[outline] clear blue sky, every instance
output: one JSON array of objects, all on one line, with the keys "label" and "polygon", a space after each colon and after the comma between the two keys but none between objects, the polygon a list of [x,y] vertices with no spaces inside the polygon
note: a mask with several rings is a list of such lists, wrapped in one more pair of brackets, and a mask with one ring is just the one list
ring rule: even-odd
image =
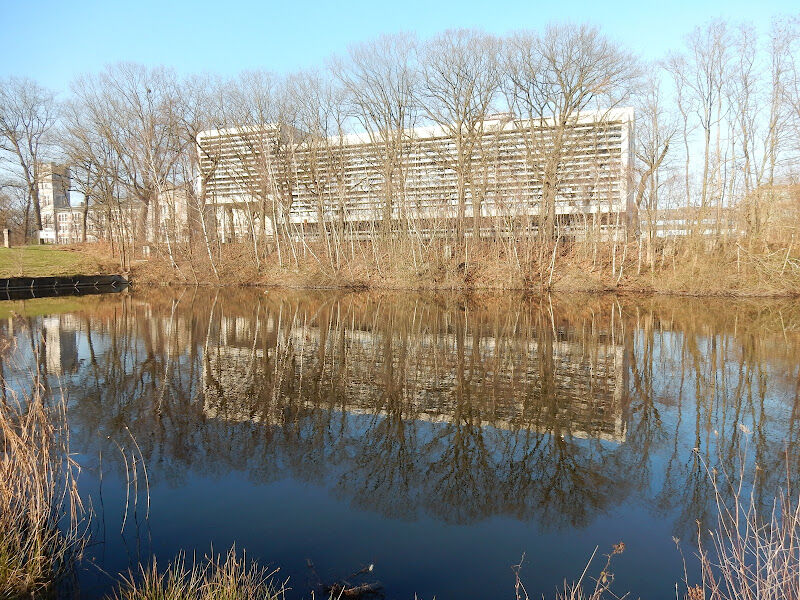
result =
[{"label": "clear blue sky", "polygon": [[279,72],[321,65],[330,54],[344,51],[348,44],[381,34],[411,29],[423,37],[452,27],[479,27],[498,34],[521,28],[538,28],[550,21],[590,22],[644,58],[657,58],[680,45],[683,36],[695,26],[717,16],[744,21],[766,28],[772,15],[800,13],[797,1],[778,0],[654,1],[569,0],[553,1],[400,0],[387,2],[359,0],[320,1],[304,0],[263,1],[247,0],[129,0],[66,1],[0,0],[0,77],[24,74],[58,91],[66,91],[70,80],[77,74],[100,70],[105,64],[124,60],[175,67],[180,73],[207,71],[230,76],[244,69],[262,68]]}]

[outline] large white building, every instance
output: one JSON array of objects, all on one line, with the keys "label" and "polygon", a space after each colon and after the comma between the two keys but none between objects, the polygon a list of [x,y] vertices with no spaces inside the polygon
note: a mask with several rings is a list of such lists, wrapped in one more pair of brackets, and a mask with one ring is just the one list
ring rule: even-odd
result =
[{"label": "large white building", "polygon": [[[291,232],[319,230],[319,223],[344,224],[350,232],[363,232],[387,217],[427,232],[450,225],[458,216],[480,225],[481,235],[537,227],[546,161],[552,156],[556,129],[551,122],[533,123],[498,114],[484,121],[466,159],[454,136],[436,125],[406,130],[392,140],[362,133],[321,139],[285,126],[272,125],[262,128],[237,128],[203,131],[199,136],[201,175],[207,205],[214,207],[222,238],[248,237],[257,232],[273,232],[277,223]],[[559,230],[569,234],[592,225],[606,229],[624,227],[633,211],[632,187],[628,180],[633,166],[634,109],[624,108],[582,114],[567,125],[557,165],[555,207]]]}]

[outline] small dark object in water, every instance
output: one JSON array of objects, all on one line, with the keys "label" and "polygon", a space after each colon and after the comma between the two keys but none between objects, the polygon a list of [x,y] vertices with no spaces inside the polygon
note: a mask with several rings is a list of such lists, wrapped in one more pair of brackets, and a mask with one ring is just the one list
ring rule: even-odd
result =
[{"label": "small dark object in water", "polygon": [[340,598],[358,598],[376,596],[382,597],[381,590],[382,586],[380,582],[362,583],[358,584],[347,581],[365,574],[373,572],[374,564],[371,563],[367,566],[352,574],[346,579],[337,581],[329,585],[322,583],[311,560],[307,558],[307,564],[319,588],[331,598],[335,599]]}]

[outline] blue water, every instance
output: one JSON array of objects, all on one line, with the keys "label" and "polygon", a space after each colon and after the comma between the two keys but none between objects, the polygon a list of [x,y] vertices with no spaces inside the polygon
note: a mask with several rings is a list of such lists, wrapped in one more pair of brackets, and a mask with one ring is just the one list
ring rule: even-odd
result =
[{"label": "blue water", "polygon": [[50,303],[44,316],[33,301],[10,303],[17,316],[0,322],[0,333],[16,343],[3,354],[4,370],[13,385],[25,387],[25,367],[37,359],[52,387],[67,392],[72,445],[82,469],[78,484],[92,512],[93,540],[79,574],[81,597],[98,598],[112,591],[117,575],[155,559],[163,566],[183,550],[190,558],[235,547],[260,563],[278,569],[276,580],[287,582],[290,598],[320,597],[319,583],[332,583],[373,563],[374,570],[357,581],[380,582],[385,598],[514,597],[515,564],[532,599],[578,577],[597,548],[589,576],[599,573],[613,544],[623,541],[626,551],[613,558],[614,592],[650,598],[671,596],[683,577],[682,549],[691,581],[699,575],[693,557],[698,527],[714,526],[713,494],[704,465],[728,469],[763,467],[756,494],[765,507],[786,477],[796,478],[798,351],[800,311],[793,303],[622,299],[608,297],[512,298],[454,298],[233,290],[121,295],[71,300],[62,313]]}]

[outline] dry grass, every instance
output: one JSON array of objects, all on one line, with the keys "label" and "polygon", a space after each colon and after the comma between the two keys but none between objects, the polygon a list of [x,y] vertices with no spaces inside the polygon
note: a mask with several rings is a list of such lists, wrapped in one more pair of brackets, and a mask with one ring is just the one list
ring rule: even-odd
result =
[{"label": "dry grass", "polygon": [[52,402],[34,375],[32,395],[21,398],[7,389],[0,400],[0,598],[32,597],[52,589],[65,574],[69,573],[82,552],[86,538],[86,523],[82,518],[84,513],[76,487],[77,466],[70,457],[64,398]]},{"label": "dry grass", "polygon": [[164,571],[160,573],[155,560],[149,567],[142,567],[138,573],[132,573],[123,578],[119,588],[113,596],[114,600],[280,600],[284,599],[285,585],[276,583],[276,572],[263,568],[241,556],[233,548],[224,556],[212,554],[188,565],[185,556],[181,555],[171,562]]},{"label": "dry grass", "polygon": [[155,246],[150,260],[138,262],[134,268],[134,278],[138,283],[155,284],[169,283],[221,285],[254,284],[290,287],[341,287],[345,288],[475,290],[519,289],[530,291],[621,291],[699,295],[778,296],[800,294],[800,257],[794,246],[750,247],[736,240],[681,239],[657,240],[649,250],[644,243],[583,242],[571,243],[564,241],[543,249],[536,240],[497,241],[481,240],[458,250],[441,240],[418,248],[408,240],[368,240],[351,243],[335,261],[326,256],[325,247],[314,242],[301,246],[290,260],[285,255],[279,263],[277,253],[265,250],[256,266],[251,245],[244,243],[224,244],[214,251],[218,277],[211,268],[207,256],[196,247],[174,246],[178,270],[174,269],[162,250]]}]

